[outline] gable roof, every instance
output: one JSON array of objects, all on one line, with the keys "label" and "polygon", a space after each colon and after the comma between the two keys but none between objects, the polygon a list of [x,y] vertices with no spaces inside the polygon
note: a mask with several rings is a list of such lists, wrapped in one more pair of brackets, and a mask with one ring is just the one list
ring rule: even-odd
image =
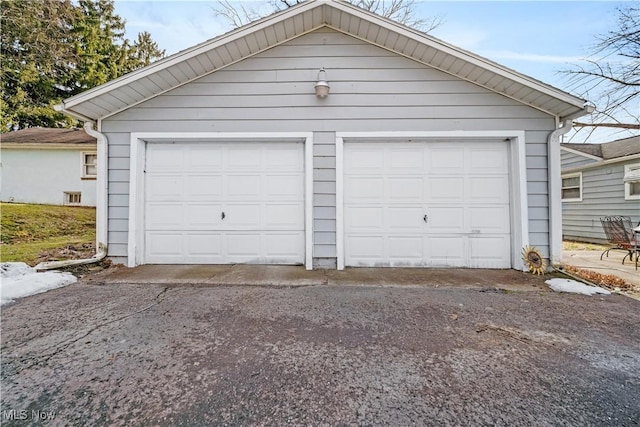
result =
[{"label": "gable roof", "polygon": [[19,130],[14,132],[4,133],[0,135],[0,141],[4,147],[6,144],[19,145],[51,145],[70,144],[91,145],[95,146],[97,142],[96,138],[89,135],[82,129],[75,128],[71,129],[65,128],[49,128],[36,127]]},{"label": "gable roof", "polygon": [[341,0],[309,0],[182,51],[114,80],[65,100],[55,108],[84,121],[103,119],[170,90],[300,36],[323,27],[328,27],[486,88],[557,117],[561,120],[579,117],[587,113],[585,101],[563,91],[421,32],[377,15]]},{"label": "gable roof", "polygon": [[631,155],[640,154],[640,136],[635,136],[600,144],[562,143],[561,147],[569,149],[592,156],[596,156],[603,160],[608,160],[625,157]]}]

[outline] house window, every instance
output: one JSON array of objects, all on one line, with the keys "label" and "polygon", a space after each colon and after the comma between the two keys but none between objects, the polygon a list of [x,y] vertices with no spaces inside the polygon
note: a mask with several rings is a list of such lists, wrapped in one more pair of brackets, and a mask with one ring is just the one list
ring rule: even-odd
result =
[{"label": "house window", "polygon": [[81,193],[79,192],[64,192],[64,197],[65,205],[80,205],[81,201]]},{"label": "house window", "polygon": [[582,201],[582,173],[573,174],[567,175],[562,176],[562,201]]},{"label": "house window", "polygon": [[82,159],[83,165],[82,178],[95,178],[97,175],[97,153],[82,153]]},{"label": "house window", "polygon": [[625,200],[640,200],[640,164],[632,164],[630,165],[625,165],[624,186],[625,184]]}]

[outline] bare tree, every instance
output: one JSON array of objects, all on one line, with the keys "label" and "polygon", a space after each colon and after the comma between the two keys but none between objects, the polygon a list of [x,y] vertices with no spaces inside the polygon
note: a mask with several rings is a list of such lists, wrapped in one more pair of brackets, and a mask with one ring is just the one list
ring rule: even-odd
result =
[{"label": "bare tree", "polygon": [[[347,0],[354,5],[405,25],[415,28],[424,32],[429,32],[441,25],[443,21],[441,17],[433,17],[425,18],[417,16],[415,12],[415,0]],[[267,15],[293,6],[301,3],[306,0],[269,0],[262,3],[230,0],[219,0],[213,10],[215,15],[223,18],[234,28],[240,27]]]},{"label": "bare tree", "polygon": [[273,8],[265,9],[265,5],[270,6],[266,3],[260,4],[256,2],[249,2],[229,0],[219,0],[213,8],[215,16],[221,17],[234,28],[240,27],[256,20],[273,12]]},{"label": "bare tree", "polygon": [[350,0],[351,3],[359,7],[413,28],[415,28],[427,33],[440,26],[443,22],[442,17],[432,17],[426,18],[416,16],[415,9],[415,0]]},{"label": "bare tree", "polygon": [[590,123],[575,123],[578,128],[588,127],[593,129],[589,135],[598,127],[629,129],[638,129],[640,125],[640,8],[634,5],[617,9],[617,23],[616,28],[599,37],[584,65],[577,64],[571,69],[562,71],[567,75],[570,88],[584,97],[595,101],[596,108],[590,119]]}]

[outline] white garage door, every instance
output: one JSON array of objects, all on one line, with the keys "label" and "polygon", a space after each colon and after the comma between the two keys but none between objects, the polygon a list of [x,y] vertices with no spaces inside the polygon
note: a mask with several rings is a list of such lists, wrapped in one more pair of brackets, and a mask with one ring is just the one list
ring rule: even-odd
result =
[{"label": "white garage door", "polygon": [[301,264],[304,260],[304,180],[303,143],[290,142],[282,143],[266,142],[200,143],[147,143],[145,174],[145,263],[222,264],[232,263]]},{"label": "white garage door", "polygon": [[466,142],[347,142],[344,146],[344,235],[345,266],[439,266],[485,268],[511,268],[510,254],[509,158],[507,142],[470,141]]}]

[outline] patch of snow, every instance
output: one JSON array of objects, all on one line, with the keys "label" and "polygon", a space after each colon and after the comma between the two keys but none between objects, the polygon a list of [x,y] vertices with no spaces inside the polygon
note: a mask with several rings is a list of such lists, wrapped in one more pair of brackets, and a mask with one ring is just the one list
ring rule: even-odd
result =
[{"label": "patch of snow", "polygon": [[77,278],[70,273],[53,271],[43,272],[38,272],[33,268],[22,262],[9,262],[0,264],[0,306],[13,301],[17,298],[25,297],[68,285],[77,281]]},{"label": "patch of snow", "polygon": [[595,286],[590,286],[580,282],[569,279],[556,278],[545,281],[555,292],[564,292],[581,294],[588,295],[600,294],[609,295],[611,294],[611,292],[603,288]]},{"label": "patch of snow", "polygon": [[6,262],[1,264],[0,265],[0,277],[4,279],[4,278],[20,276],[27,274],[31,274],[34,269],[26,264],[22,262]]}]

